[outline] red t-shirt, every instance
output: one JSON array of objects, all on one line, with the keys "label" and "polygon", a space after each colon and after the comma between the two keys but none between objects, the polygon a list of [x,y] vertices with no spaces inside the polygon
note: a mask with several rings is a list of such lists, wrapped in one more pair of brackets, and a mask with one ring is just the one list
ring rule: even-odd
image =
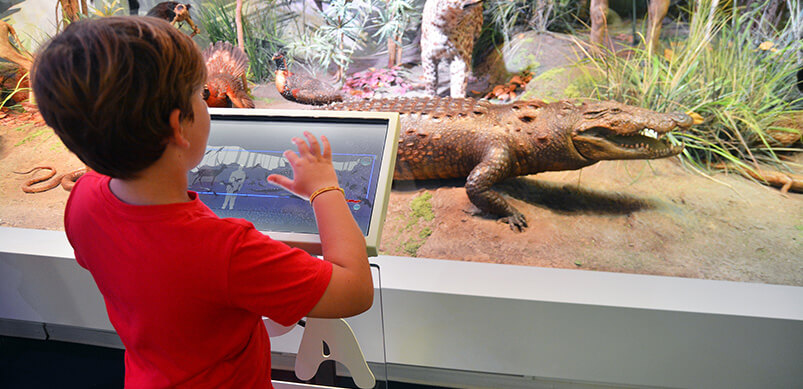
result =
[{"label": "red t-shirt", "polygon": [[148,387],[235,388],[270,387],[270,342],[260,316],[266,316],[283,325],[291,325],[306,315],[317,303],[328,285],[332,271],[332,264],[262,235],[249,222],[238,219],[220,219],[199,200],[196,193],[189,192],[192,201],[167,205],[137,206],[123,203],[109,189],[110,178],[91,172],[83,176],[72,191],[65,210],[65,229],[79,264],[90,271],[104,299],[110,320],[125,346],[125,385],[132,388]]}]

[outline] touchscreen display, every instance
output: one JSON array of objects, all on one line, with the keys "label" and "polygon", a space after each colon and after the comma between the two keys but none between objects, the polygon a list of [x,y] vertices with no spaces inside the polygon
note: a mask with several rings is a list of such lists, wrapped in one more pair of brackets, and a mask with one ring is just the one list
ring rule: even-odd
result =
[{"label": "touchscreen display", "polygon": [[304,139],[302,131],[309,131],[319,139],[321,135],[326,135],[332,147],[333,164],[353,215],[364,235],[368,234],[374,201],[386,134],[388,130],[388,120],[378,119],[318,118],[279,117],[252,117],[213,115],[206,153],[199,165],[188,173],[189,189],[198,193],[201,200],[221,217],[237,217],[251,221],[258,230],[318,234],[312,206],[307,201],[266,181],[269,174],[279,174],[293,178],[292,168],[282,153],[288,149],[298,152],[291,140],[292,136]]}]

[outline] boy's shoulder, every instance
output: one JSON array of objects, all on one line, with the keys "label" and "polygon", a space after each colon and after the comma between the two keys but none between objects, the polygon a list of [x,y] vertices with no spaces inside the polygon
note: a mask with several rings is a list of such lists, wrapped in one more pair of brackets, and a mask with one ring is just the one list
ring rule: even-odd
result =
[{"label": "boy's shoulder", "polygon": [[243,219],[235,218],[217,218],[218,223],[227,224],[231,227],[238,229],[244,228],[245,229],[255,228],[251,222],[247,220]]}]

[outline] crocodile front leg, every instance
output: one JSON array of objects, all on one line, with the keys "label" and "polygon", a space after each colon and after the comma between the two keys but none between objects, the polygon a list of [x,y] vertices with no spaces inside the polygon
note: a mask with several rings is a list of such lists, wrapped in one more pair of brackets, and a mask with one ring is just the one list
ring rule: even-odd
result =
[{"label": "crocodile front leg", "polygon": [[521,232],[528,226],[524,215],[511,205],[498,193],[490,189],[494,184],[510,178],[512,161],[508,149],[501,147],[495,147],[486,153],[481,163],[475,166],[467,178],[465,188],[470,201],[482,211],[501,216],[500,220],[509,224],[510,228],[517,232]]}]

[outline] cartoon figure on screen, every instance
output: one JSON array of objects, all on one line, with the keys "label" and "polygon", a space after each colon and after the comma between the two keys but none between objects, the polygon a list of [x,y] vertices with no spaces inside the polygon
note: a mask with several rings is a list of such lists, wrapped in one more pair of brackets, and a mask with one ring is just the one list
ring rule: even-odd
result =
[{"label": "cartoon figure on screen", "polygon": [[246,178],[246,174],[242,165],[239,165],[237,169],[231,173],[226,184],[226,190],[227,194],[221,209],[225,209],[228,204],[230,210],[234,208],[234,204],[237,197],[237,194],[242,188]]}]

